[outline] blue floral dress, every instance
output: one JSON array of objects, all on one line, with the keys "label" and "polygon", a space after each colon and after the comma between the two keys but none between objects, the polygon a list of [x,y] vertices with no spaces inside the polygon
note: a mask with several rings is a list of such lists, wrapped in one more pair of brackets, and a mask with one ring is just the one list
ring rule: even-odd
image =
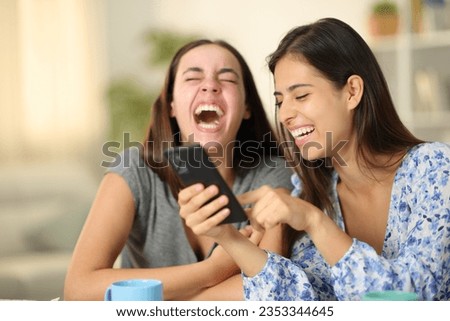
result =
[{"label": "blue floral dress", "polygon": [[[416,292],[421,300],[450,300],[450,145],[435,142],[421,144],[410,149],[398,169],[393,183],[388,220],[384,243],[381,255],[366,243],[355,239],[347,253],[333,267],[327,264],[307,235],[298,240],[295,244],[290,259],[268,252],[268,260],[262,271],[253,277],[243,275],[245,299],[252,300],[358,300],[368,291],[397,290]],[[333,180],[332,200],[337,214],[336,222],[341,229],[345,228],[336,190],[338,178],[335,173]],[[293,175],[294,188],[293,195],[298,195],[301,187],[298,177]]]}]

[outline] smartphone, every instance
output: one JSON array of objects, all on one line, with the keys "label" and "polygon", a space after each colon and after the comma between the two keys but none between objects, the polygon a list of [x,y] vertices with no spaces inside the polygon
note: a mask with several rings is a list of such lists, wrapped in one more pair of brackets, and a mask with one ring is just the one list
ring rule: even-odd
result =
[{"label": "smartphone", "polygon": [[210,185],[215,185],[219,188],[219,192],[217,196],[210,200],[211,201],[223,194],[230,200],[226,206],[231,210],[229,216],[224,219],[221,224],[244,222],[248,220],[245,211],[219,173],[217,169],[209,159],[207,154],[203,147],[199,145],[190,145],[188,146],[180,146],[169,148],[164,152],[164,156],[175,171],[184,185],[189,186],[196,183],[201,183],[206,187]]}]

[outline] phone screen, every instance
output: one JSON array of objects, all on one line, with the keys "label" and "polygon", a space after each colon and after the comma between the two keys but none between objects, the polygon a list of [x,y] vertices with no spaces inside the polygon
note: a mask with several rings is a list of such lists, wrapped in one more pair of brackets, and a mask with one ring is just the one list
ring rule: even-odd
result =
[{"label": "phone screen", "polygon": [[221,195],[226,195],[230,201],[225,207],[229,208],[231,213],[221,224],[244,222],[248,220],[244,210],[229,187],[225,182],[214,165],[209,159],[207,154],[202,146],[198,145],[191,145],[187,146],[180,146],[167,149],[164,154],[166,158],[179,177],[182,182],[186,187],[196,183],[201,183],[206,187],[210,185],[216,185],[219,189],[219,194],[214,198],[211,201]]}]

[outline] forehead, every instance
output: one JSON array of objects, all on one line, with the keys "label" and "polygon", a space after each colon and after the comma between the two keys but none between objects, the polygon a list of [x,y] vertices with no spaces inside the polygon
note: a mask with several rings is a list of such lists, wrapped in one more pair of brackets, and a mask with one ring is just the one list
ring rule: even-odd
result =
[{"label": "forehead", "polygon": [[277,90],[285,90],[291,86],[299,83],[306,84],[304,83],[313,84],[319,81],[325,80],[323,75],[313,66],[309,63],[306,59],[297,57],[287,56],[280,59],[275,68],[274,73],[274,80]]},{"label": "forehead", "polygon": [[276,80],[281,80],[284,78],[302,77],[313,74],[314,69],[306,60],[290,56],[287,56],[280,59],[276,65],[274,72],[274,76]]},{"label": "forehead", "polygon": [[231,68],[238,73],[241,74],[241,70],[240,65],[237,59],[231,52],[224,48],[218,45],[214,44],[206,44],[192,49],[185,54],[183,56],[180,60],[178,71],[183,72],[188,69],[193,67],[197,67],[205,71],[212,70],[219,70],[223,68]]}]

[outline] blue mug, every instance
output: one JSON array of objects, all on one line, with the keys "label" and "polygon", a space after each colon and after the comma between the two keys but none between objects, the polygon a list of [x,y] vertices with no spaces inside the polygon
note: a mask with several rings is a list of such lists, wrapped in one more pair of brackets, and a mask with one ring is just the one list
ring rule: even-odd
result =
[{"label": "blue mug", "polygon": [[110,285],[107,289],[105,293],[104,300],[107,301],[163,301],[163,289],[162,282],[158,280],[150,279],[131,279],[129,280],[124,280],[115,282]]}]

